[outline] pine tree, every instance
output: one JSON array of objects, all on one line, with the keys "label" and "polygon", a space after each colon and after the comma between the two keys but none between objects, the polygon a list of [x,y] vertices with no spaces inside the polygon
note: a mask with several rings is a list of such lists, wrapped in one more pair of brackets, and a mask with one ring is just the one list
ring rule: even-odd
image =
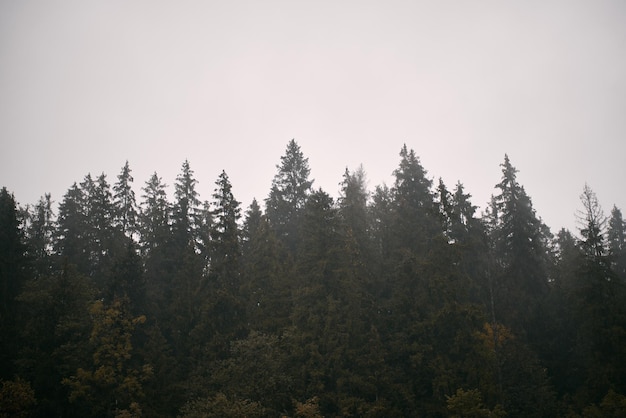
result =
[{"label": "pine tree", "polygon": [[452,196],[447,187],[441,178],[439,178],[439,182],[437,188],[436,193],[438,208],[442,231],[449,240],[453,239],[451,237],[452,219],[454,216],[452,212]]},{"label": "pine tree", "polygon": [[583,208],[578,214],[578,219],[581,226],[580,230],[581,238],[581,247],[585,253],[586,257],[593,262],[598,263],[598,265],[606,265],[608,252],[606,240],[607,226],[607,220],[593,190],[586,184],[580,197]]},{"label": "pine tree", "polygon": [[133,238],[137,231],[137,223],[138,219],[137,207],[135,198],[135,194],[132,188],[132,184],[134,180],[132,176],[128,161],[127,160],[121,172],[118,176],[118,180],[113,188],[114,194],[113,198],[115,207],[115,226],[121,230],[128,238]]},{"label": "pine tree", "polygon": [[12,378],[13,369],[17,347],[17,325],[16,321],[18,317],[16,298],[22,289],[26,276],[26,248],[23,235],[18,218],[17,206],[13,196],[4,186],[0,191],[0,336],[0,379]]},{"label": "pine tree", "polygon": [[143,188],[142,202],[140,206],[139,220],[140,248],[144,265],[144,278],[146,291],[147,313],[161,324],[162,329],[165,333],[164,322],[170,319],[166,308],[171,299],[172,278],[174,268],[172,260],[170,218],[170,205],[167,199],[166,185],[155,172],[145,184]]},{"label": "pine tree", "polygon": [[223,170],[216,182],[217,187],[213,195],[213,207],[212,214],[214,221],[211,230],[211,237],[213,249],[212,253],[210,270],[218,277],[222,284],[230,286],[234,288],[238,287],[238,282],[239,262],[241,254],[241,244],[239,227],[238,223],[241,216],[239,207],[240,203],[234,198],[232,191],[232,186],[226,173]]},{"label": "pine tree", "polygon": [[391,253],[393,235],[392,226],[392,197],[391,192],[385,184],[376,187],[372,197],[372,201],[369,207],[370,227],[370,233],[377,261],[376,265],[380,265],[380,274],[390,271],[389,265]]},{"label": "pine tree", "polygon": [[45,196],[41,197],[33,209],[28,211],[28,220],[26,232],[29,256],[33,264],[35,276],[40,277],[51,273],[53,266],[52,256],[53,252],[55,226],[54,219],[54,214],[52,208],[51,194],[45,194]]},{"label": "pine tree", "polygon": [[288,249],[294,252],[298,237],[298,226],[299,218],[309,195],[313,181],[309,179],[310,171],[307,158],[305,158],[298,144],[293,138],[288,144],[285,155],[281,157],[281,164],[277,166],[278,172],[273,179],[270,193],[266,201],[266,212],[269,222],[275,230],[279,238],[285,240]]},{"label": "pine tree", "polygon": [[480,221],[475,217],[476,207],[470,201],[471,195],[465,192],[463,184],[458,182],[452,194],[450,228],[450,236],[455,242],[464,243],[469,243],[473,234],[478,230],[482,231],[482,227]]},{"label": "pine tree", "polygon": [[623,283],[626,283],[626,224],[623,219],[621,210],[614,206],[612,210],[607,233],[608,245],[608,250],[612,265],[613,270]]},{"label": "pine tree", "polygon": [[121,232],[114,227],[115,209],[113,202],[113,198],[110,186],[106,179],[106,175],[102,173],[93,184],[89,184],[85,191],[87,198],[88,215],[87,220],[91,238],[92,248],[91,252],[93,277],[98,285],[102,288],[107,285],[111,269],[115,258],[124,251],[126,240]]},{"label": "pine tree", "polygon": [[162,180],[155,172],[145,184],[143,188],[142,203],[139,218],[139,226],[141,237],[142,248],[144,253],[148,253],[164,246],[169,238],[170,224],[170,206],[167,199],[166,189],[167,185]]},{"label": "pine tree", "polygon": [[173,207],[172,218],[172,225],[174,242],[177,248],[181,250],[189,246],[195,250],[198,246],[198,231],[199,225],[200,203],[196,189],[197,182],[188,160],[185,160],[182,166],[180,174],[176,178],[174,195],[176,200]]},{"label": "pine tree", "polygon": [[253,200],[245,214],[245,218],[242,230],[242,249],[243,253],[246,253],[252,239],[258,231],[258,229],[261,225],[263,214],[259,205],[256,199]]},{"label": "pine tree", "polygon": [[395,182],[391,190],[393,198],[393,219],[394,245],[397,255],[404,254],[402,257],[412,254],[421,256],[426,252],[428,244],[441,230],[437,217],[437,212],[434,202],[434,197],[431,191],[432,181],[426,177],[426,172],[412,149],[408,150],[405,144],[401,150],[399,167],[394,171]]},{"label": "pine tree", "polygon": [[81,274],[90,274],[90,256],[89,252],[90,244],[90,234],[88,228],[87,219],[88,215],[86,206],[86,198],[82,189],[75,182],[64,196],[62,201],[59,206],[59,212],[55,237],[55,251],[61,258],[65,262],[76,265]]},{"label": "pine tree", "polygon": [[576,350],[580,362],[584,364],[585,384],[584,403],[598,403],[609,389],[626,391],[626,383],[623,378],[626,374],[626,368],[621,360],[626,356],[626,292],[621,282],[617,279],[611,266],[607,241],[606,219],[596,195],[586,184],[580,197],[583,209],[578,212],[580,225],[580,246],[583,258],[579,272],[579,285],[572,297],[579,323],[578,343]]},{"label": "pine tree", "polygon": [[528,331],[528,319],[532,317],[534,309],[539,298],[546,294],[548,289],[547,255],[547,242],[550,237],[549,230],[536,215],[530,198],[517,180],[516,175],[517,171],[512,165],[506,154],[502,166],[502,180],[496,186],[500,192],[493,200],[495,214],[492,223],[491,237],[494,243],[494,254],[498,268],[495,298],[497,317],[518,332],[522,330]]},{"label": "pine tree", "polygon": [[362,165],[355,171],[350,173],[346,167],[341,186],[341,191],[339,201],[339,212],[342,222],[346,229],[346,239],[353,240],[360,257],[366,260],[370,260],[372,253],[371,241],[369,236],[368,217],[368,208],[369,194],[366,187],[366,177]]},{"label": "pine tree", "polygon": [[302,239],[298,256],[300,277],[305,279],[304,285],[321,285],[329,291],[333,286],[333,277],[339,262],[337,248],[339,243],[339,222],[338,213],[333,200],[327,193],[320,189],[311,194],[305,208],[302,224]]},{"label": "pine tree", "polygon": [[[285,256],[285,252],[265,216],[261,216],[257,228],[249,228],[250,234],[245,246],[242,261],[242,282],[241,291],[251,329],[263,332],[271,332],[275,333],[289,325],[289,318],[293,302],[291,293],[293,285],[293,262],[291,258]],[[246,222],[247,226],[253,222]]]}]

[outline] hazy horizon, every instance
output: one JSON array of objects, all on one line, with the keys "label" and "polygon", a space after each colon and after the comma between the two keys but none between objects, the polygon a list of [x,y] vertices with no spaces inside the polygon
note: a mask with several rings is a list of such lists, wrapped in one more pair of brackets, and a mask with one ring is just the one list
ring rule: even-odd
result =
[{"label": "hazy horizon", "polygon": [[626,106],[626,4],[616,1],[478,2],[318,2],[311,4],[275,1],[265,3],[165,2],[0,2],[0,137],[4,146],[0,166],[1,186],[6,186],[22,205],[35,203],[46,192],[58,203],[72,183],[105,172],[111,185],[127,159],[133,171],[138,202],[145,182],[155,170],[171,188],[185,158],[190,161],[203,199],[209,199],[220,171],[228,172],[235,196],[245,209],[254,197],[263,202],[288,141],[294,137],[308,158],[315,184],[336,197],[345,167],[354,170],[362,163],[371,189],[384,182],[390,185],[402,143],[414,149],[432,180],[442,177],[450,189],[461,180],[475,205],[484,208],[500,179],[503,156],[507,152],[539,216],[555,233],[562,227],[575,229],[575,215],[584,184],[590,184],[608,216],[614,203],[625,211],[626,197],[619,186],[626,177],[626,118],[622,117]]}]

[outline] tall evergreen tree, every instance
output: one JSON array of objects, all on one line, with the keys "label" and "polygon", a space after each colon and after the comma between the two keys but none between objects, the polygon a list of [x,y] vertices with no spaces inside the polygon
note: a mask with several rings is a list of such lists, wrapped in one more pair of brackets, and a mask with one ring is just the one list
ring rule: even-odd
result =
[{"label": "tall evergreen tree", "polygon": [[300,275],[306,281],[302,284],[309,285],[311,280],[316,285],[321,285],[327,290],[334,288],[333,278],[339,262],[339,253],[337,248],[340,243],[339,238],[339,220],[338,213],[333,200],[327,193],[320,189],[312,193],[307,202],[302,223],[302,240],[298,256]]},{"label": "tall evergreen tree", "polygon": [[156,172],[144,184],[139,216],[140,246],[145,272],[144,276],[146,291],[146,295],[149,306],[148,312],[158,321],[167,319],[167,313],[164,308],[171,298],[171,282],[173,273],[171,244],[170,215],[170,205],[167,199],[166,186]]},{"label": "tall evergreen tree", "polygon": [[190,167],[189,161],[185,160],[175,183],[175,202],[173,207],[172,220],[173,236],[175,245],[180,249],[190,246],[195,249],[198,247],[198,235],[200,207],[199,193],[196,191],[197,181],[194,176],[194,172]]},{"label": "tall evergreen tree", "polygon": [[339,201],[339,212],[343,223],[346,228],[346,233],[354,242],[359,255],[366,260],[370,259],[372,254],[371,241],[369,236],[368,217],[368,208],[369,194],[367,190],[365,173],[361,165],[356,171],[350,173],[346,167],[341,184],[341,191]]},{"label": "tall evergreen tree", "polygon": [[415,154],[414,150],[408,150],[406,144],[401,149],[399,166],[394,172],[394,185],[391,190],[393,198],[393,228],[395,239],[395,248],[399,254],[408,252],[417,255],[423,255],[426,251],[429,241],[434,238],[440,230],[433,194],[431,191],[432,181],[426,177],[426,171]]},{"label": "tall evergreen tree", "polygon": [[164,247],[169,237],[170,221],[170,206],[167,198],[166,185],[159,176],[155,172],[145,184],[143,188],[142,203],[139,218],[139,226],[143,251],[147,253],[158,248]]},{"label": "tall evergreen tree", "polygon": [[548,275],[546,255],[549,232],[546,227],[536,215],[530,198],[516,179],[516,171],[506,154],[502,166],[502,180],[496,186],[500,193],[494,197],[495,223],[491,232],[491,237],[494,244],[494,255],[498,266],[495,296],[496,311],[498,318],[517,332],[524,330],[528,331],[528,319],[531,318],[539,298],[546,294],[548,289]]},{"label": "tall evergreen tree", "polygon": [[198,289],[200,310],[192,334],[194,350],[200,348],[212,352],[209,358],[214,359],[227,355],[229,345],[231,340],[241,336],[243,329],[245,306],[240,296],[241,246],[239,225],[240,213],[239,202],[234,198],[230,181],[225,171],[222,171],[216,182],[216,188],[213,194],[211,215],[213,220],[210,231],[210,259],[208,279],[208,285],[203,285]]},{"label": "tall evergreen tree", "polygon": [[256,226],[252,227],[256,222],[254,208],[252,204],[246,220],[246,229],[249,235],[245,244],[242,260],[242,273],[241,290],[245,303],[248,321],[252,330],[277,333],[288,325],[293,302],[291,295],[294,280],[292,271],[293,259],[285,256],[285,252],[265,216],[261,216]]},{"label": "tall evergreen tree", "polygon": [[241,234],[242,236],[242,251],[245,253],[250,244],[252,239],[257,233],[258,229],[261,225],[263,214],[261,209],[256,199],[253,200],[245,214],[245,217]]},{"label": "tall evergreen tree", "polygon": [[50,274],[53,267],[52,258],[55,227],[51,195],[46,193],[28,213],[28,221],[26,230],[28,249],[34,268],[35,276],[39,277],[45,275]]},{"label": "tall evergreen tree", "polygon": [[4,186],[0,191],[0,336],[0,378],[5,379],[13,377],[15,356],[17,351],[17,325],[16,321],[18,317],[16,298],[23,287],[26,271],[26,248],[23,235],[18,218],[17,206],[13,196]]},{"label": "tall evergreen tree", "polygon": [[223,283],[234,287],[238,287],[238,281],[239,264],[241,253],[241,245],[240,232],[238,223],[241,217],[239,203],[234,197],[232,191],[232,186],[226,173],[223,170],[216,182],[217,187],[213,195],[213,209],[212,213],[214,221],[211,230],[211,236],[213,248],[210,269]]},{"label": "tall evergreen tree", "polygon": [[138,219],[137,208],[134,190],[132,188],[132,184],[134,180],[131,174],[132,170],[130,168],[127,160],[118,177],[118,180],[113,188],[114,194],[113,198],[115,207],[115,225],[127,236],[132,238],[137,232],[137,223]]},{"label": "tall evergreen tree", "polygon": [[450,240],[452,219],[454,215],[452,213],[452,196],[450,192],[445,184],[440,177],[436,192],[437,202],[439,209],[439,214],[441,221],[442,231],[446,237]]},{"label": "tall evergreen tree", "polygon": [[622,214],[620,209],[614,206],[611,212],[608,229],[608,248],[611,259],[613,269],[617,276],[626,284],[626,224],[623,219]]},{"label": "tall evergreen tree", "polygon": [[104,173],[103,173],[94,181],[90,175],[86,176],[84,182],[80,184],[85,198],[87,234],[89,239],[88,254],[90,264],[88,274],[94,279],[97,286],[102,290],[107,286],[114,258],[123,252],[125,245],[125,240],[122,235],[114,226],[115,211],[111,189]]},{"label": "tall evergreen tree", "polygon": [[606,240],[607,232],[606,225],[607,221],[596,195],[589,186],[585,185],[580,198],[583,208],[579,213],[581,239],[579,244],[583,254],[583,259],[579,273],[580,277],[572,299],[576,310],[579,323],[576,352],[579,360],[584,366],[585,376],[585,391],[582,397],[586,403],[597,403],[611,389],[626,392],[626,368],[621,360],[626,356],[626,291],[612,269]]},{"label": "tall evergreen tree", "polygon": [[75,182],[66,193],[63,198],[60,204],[55,237],[55,250],[60,257],[68,263],[76,265],[81,274],[90,274],[89,250],[91,244],[87,221],[86,197],[82,189]]},{"label": "tall evergreen tree", "polygon": [[299,146],[293,138],[288,144],[285,154],[281,158],[281,164],[277,166],[278,172],[274,177],[269,195],[265,201],[266,205],[266,212],[269,222],[275,230],[279,238],[285,240],[287,247],[293,251],[298,240],[298,222],[302,210],[310,193],[313,180],[309,180],[310,170],[307,160],[304,156]]},{"label": "tall evergreen tree", "polygon": [[581,238],[581,246],[587,258],[599,264],[606,265],[608,252],[606,239],[607,227],[607,220],[594,192],[586,183],[580,198],[583,207],[582,211],[578,212],[578,219],[581,226],[580,230]]},{"label": "tall evergreen tree", "polygon": [[456,242],[467,243],[470,236],[478,229],[482,230],[480,222],[476,217],[476,207],[470,201],[471,195],[465,192],[463,184],[458,182],[452,194],[451,208],[451,212],[450,237]]},{"label": "tall evergreen tree", "polygon": [[[393,215],[392,210],[392,196],[389,188],[384,184],[376,187],[372,196],[372,200],[368,209],[370,234],[372,242],[375,263],[374,263],[376,274],[381,279],[386,278],[392,269],[391,262],[392,243],[393,239],[392,220]],[[377,293],[383,293],[386,291],[380,288]],[[382,279],[380,286],[386,288],[386,282],[383,286]]]}]

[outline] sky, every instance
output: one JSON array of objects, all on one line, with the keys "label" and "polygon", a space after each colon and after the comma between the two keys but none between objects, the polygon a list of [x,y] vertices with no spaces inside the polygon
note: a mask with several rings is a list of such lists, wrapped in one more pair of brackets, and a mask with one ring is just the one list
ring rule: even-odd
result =
[{"label": "sky", "polygon": [[170,194],[183,162],[189,160],[202,200],[209,200],[222,169],[229,175],[235,196],[245,209],[254,198],[264,201],[288,142],[294,138],[309,161],[314,185],[337,197],[343,172],[364,166],[370,190],[383,183],[391,185],[402,145],[414,149],[431,180],[443,179],[450,189],[460,180],[481,211],[495,192],[506,152],[539,215],[554,233],[563,227],[576,230],[575,212],[582,207],[579,198],[586,182],[595,192],[607,216],[614,204],[626,212],[626,3],[622,0],[571,0],[307,1],[168,1],[0,0],[0,187],[7,187],[21,205],[34,203],[47,192],[58,205],[73,182],[104,173],[112,185],[127,159],[133,172],[135,193],[141,202],[141,189],[154,171],[167,183]]}]

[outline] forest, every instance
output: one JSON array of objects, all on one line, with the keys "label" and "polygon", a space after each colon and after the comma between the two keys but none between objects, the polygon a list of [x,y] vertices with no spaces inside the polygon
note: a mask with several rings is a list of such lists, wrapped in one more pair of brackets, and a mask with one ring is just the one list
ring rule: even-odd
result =
[{"label": "forest", "polygon": [[45,193],[36,204],[21,206],[5,187],[0,192],[0,417],[625,417],[626,411],[626,225],[617,206],[606,215],[591,187],[582,184],[577,230],[552,232],[536,212],[508,155],[494,171],[494,192],[481,214],[460,181],[452,187],[429,177],[414,150],[402,146],[391,183],[368,190],[364,168],[344,171],[337,199],[315,186],[307,159],[296,141],[291,139],[280,159],[267,198],[243,208],[234,196],[228,175],[222,170],[207,201],[200,198],[200,188],[188,161],[183,163],[170,196],[165,182],[156,172],[137,189],[128,161],[113,182],[103,173],[76,181],[57,204]]}]

